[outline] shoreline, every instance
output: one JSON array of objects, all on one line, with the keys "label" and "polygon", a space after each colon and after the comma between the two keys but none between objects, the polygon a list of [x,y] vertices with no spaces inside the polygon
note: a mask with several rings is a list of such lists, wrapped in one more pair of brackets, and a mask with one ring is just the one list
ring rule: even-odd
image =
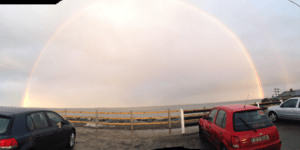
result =
[{"label": "shoreline", "polygon": [[183,107],[190,107],[203,105],[207,105],[209,106],[218,104],[235,103],[244,103],[251,104],[254,102],[261,102],[262,99],[253,99],[249,100],[239,100],[225,101],[213,102],[203,103],[185,104],[164,105],[162,107],[161,105],[155,106],[143,106],[125,107],[103,107],[85,108],[80,108],[72,107],[74,108],[68,107],[70,108],[65,107],[59,108],[53,108],[35,107],[28,107],[26,108],[41,109],[46,109],[59,110],[68,109],[73,110],[78,109],[95,110],[99,110],[103,109],[104,110],[108,110],[110,109],[115,111],[116,110],[128,110],[132,109],[135,110],[142,109],[140,110],[149,109],[158,109],[166,107],[169,108],[176,108],[180,106]]}]

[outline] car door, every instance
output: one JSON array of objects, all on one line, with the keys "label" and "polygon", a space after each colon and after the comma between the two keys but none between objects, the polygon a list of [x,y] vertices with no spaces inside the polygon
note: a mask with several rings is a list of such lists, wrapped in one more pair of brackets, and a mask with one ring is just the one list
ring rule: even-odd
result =
[{"label": "car door", "polygon": [[[36,149],[44,150],[47,149],[53,149],[55,144],[54,138],[53,135],[53,130],[49,125],[45,115],[43,112],[38,112],[27,115],[27,125],[30,130],[29,131],[30,135],[31,133],[32,138],[34,141]],[[29,123],[32,122],[33,122],[33,124]]]},{"label": "car door", "polygon": [[207,118],[203,125],[203,131],[205,136],[206,136],[208,140],[212,142],[213,138],[212,126],[214,123],[216,114],[217,114],[218,109],[215,109],[211,110],[207,117]]},{"label": "car door", "polygon": [[296,108],[295,109],[295,116],[296,120],[300,120],[300,101],[298,98],[298,103]]},{"label": "car door", "polygon": [[65,125],[62,125],[64,124],[58,125],[58,124],[63,122],[64,119],[59,115],[53,112],[46,112],[47,115],[49,119],[51,126],[52,127],[55,129],[54,135],[56,139],[56,141],[55,139],[57,145],[62,145],[67,143],[65,142],[67,142],[69,138],[69,134],[68,130]]},{"label": "car door", "polygon": [[288,119],[295,119],[295,111],[298,100],[299,99],[290,99],[286,101],[278,108],[278,110],[277,111],[279,116],[281,117],[279,118]]},{"label": "car door", "polygon": [[224,136],[226,123],[226,113],[225,111],[220,109],[217,114],[215,124],[212,125],[212,130],[214,137],[213,135],[214,140],[213,138],[213,143],[216,147],[220,147],[220,144]]}]

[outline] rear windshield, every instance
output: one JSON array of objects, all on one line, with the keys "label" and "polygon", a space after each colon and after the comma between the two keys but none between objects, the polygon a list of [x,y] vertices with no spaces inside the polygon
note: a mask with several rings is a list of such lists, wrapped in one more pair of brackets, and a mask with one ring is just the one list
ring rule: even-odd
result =
[{"label": "rear windshield", "polygon": [[[267,116],[263,110],[253,110],[249,111],[245,111],[239,112],[234,113],[233,118],[234,118],[233,122],[235,131],[247,131],[252,130],[249,128],[256,129],[264,128],[268,127],[273,126],[273,124]],[[246,126],[248,125],[249,127]]]},{"label": "rear windshield", "polygon": [[6,134],[9,126],[10,120],[11,119],[5,118],[0,117],[0,134]]}]

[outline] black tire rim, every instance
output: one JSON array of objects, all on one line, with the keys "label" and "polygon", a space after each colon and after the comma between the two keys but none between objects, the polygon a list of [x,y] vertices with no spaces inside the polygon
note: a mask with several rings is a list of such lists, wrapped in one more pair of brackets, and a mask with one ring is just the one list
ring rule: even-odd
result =
[{"label": "black tire rim", "polygon": [[269,116],[270,120],[274,122],[275,121],[277,121],[277,115],[273,112],[271,112]]}]

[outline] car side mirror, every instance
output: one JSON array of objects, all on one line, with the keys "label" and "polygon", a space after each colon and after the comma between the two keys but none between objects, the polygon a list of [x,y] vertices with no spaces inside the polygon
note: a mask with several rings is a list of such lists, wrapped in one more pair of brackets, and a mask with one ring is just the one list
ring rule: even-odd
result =
[{"label": "car side mirror", "polygon": [[61,125],[66,125],[64,124],[68,125],[69,123],[69,121],[65,120],[64,119],[61,123],[63,124]]}]

